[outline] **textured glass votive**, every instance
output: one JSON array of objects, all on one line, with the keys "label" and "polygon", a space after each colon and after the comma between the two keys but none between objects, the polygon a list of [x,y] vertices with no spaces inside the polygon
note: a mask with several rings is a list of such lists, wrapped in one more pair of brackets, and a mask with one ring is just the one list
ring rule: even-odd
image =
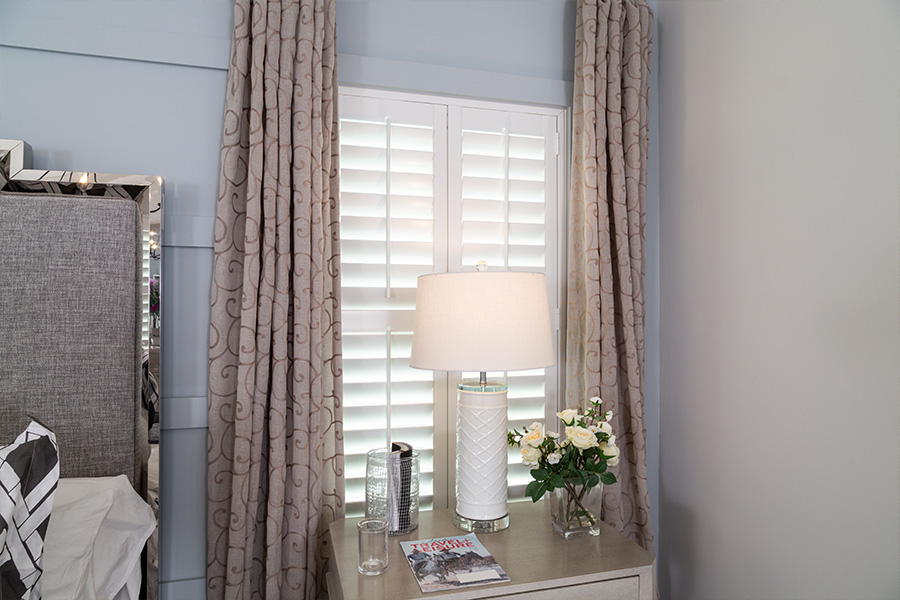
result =
[{"label": "textured glass votive", "polygon": [[387,520],[389,535],[402,535],[417,529],[418,523],[420,469],[419,453],[416,449],[411,451],[411,456],[401,457],[399,453],[381,449],[368,451],[366,469],[366,496],[365,501],[366,517]]}]

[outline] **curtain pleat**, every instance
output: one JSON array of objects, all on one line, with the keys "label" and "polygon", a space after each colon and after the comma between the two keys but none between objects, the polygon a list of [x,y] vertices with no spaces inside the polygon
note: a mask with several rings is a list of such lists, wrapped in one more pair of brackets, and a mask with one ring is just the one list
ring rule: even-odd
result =
[{"label": "curtain pleat", "polygon": [[208,462],[208,599],[313,598],[324,588],[324,535],[330,522],[343,515],[343,459],[338,202],[338,145],[335,15],[335,0],[237,0],[224,122],[211,301]]},{"label": "curtain pleat", "polygon": [[569,221],[567,334],[566,341],[567,406],[585,408],[589,397],[600,395],[605,409],[615,412],[612,423],[622,455],[618,466],[612,468],[619,483],[604,488],[604,519],[652,552],[653,547],[646,465],[646,433],[643,405],[644,333],[644,238],[648,151],[649,75],[653,16],[645,0],[579,0],[576,21],[576,50],[573,113],[573,152]]}]

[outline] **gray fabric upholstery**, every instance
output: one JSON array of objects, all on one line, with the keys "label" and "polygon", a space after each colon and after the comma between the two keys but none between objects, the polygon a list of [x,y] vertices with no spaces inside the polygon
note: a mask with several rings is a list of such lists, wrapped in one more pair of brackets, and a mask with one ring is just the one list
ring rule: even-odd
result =
[{"label": "gray fabric upholstery", "polygon": [[145,467],[148,455],[146,415],[141,412],[141,282],[142,240],[140,214],[135,201],[81,196],[38,195],[0,191],[0,443],[12,441],[33,416],[57,433],[61,477],[87,477],[126,474],[138,490],[144,493]]}]

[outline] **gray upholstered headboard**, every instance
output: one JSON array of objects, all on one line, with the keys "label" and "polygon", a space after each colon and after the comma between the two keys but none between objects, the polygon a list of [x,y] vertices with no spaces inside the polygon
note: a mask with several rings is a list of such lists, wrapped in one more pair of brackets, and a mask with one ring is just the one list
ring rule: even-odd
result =
[{"label": "gray upholstered headboard", "polygon": [[141,353],[143,237],[140,206],[134,200],[81,195],[0,191],[0,442],[11,442],[32,416],[56,432],[59,445],[61,477],[85,477],[126,474],[139,491],[143,491],[148,453],[146,416],[141,409]]}]

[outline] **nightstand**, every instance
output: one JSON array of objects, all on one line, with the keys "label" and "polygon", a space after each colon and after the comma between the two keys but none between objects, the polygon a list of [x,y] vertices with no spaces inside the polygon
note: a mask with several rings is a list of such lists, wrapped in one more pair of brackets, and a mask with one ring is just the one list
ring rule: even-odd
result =
[{"label": "nightstand", "polygon": [[421,592],[398,542],[466,534],[452,525],[453,510],[422,511],[419,515],[419,527],[410,534],[389,538],[389,567],[387,573],[374,577],[361,576],[357,570],[357,518],[343,519],[332,523],[329,530],[330,553],[328,579],[330,600],[405,600],[415,598],[435,598],[459,600],[490,598],[520,598],[530,600],[549,600],[564,597],[569,600],[602,598],[606,600],[655,600],[654,579],[654,557],[608,525],[602,523],[600,536],[565,540],[551,529],[548,503],[515,502],[509,504],[510,527],[502,532],[476,535],[511,578],[510,582],[425,594]]}]

